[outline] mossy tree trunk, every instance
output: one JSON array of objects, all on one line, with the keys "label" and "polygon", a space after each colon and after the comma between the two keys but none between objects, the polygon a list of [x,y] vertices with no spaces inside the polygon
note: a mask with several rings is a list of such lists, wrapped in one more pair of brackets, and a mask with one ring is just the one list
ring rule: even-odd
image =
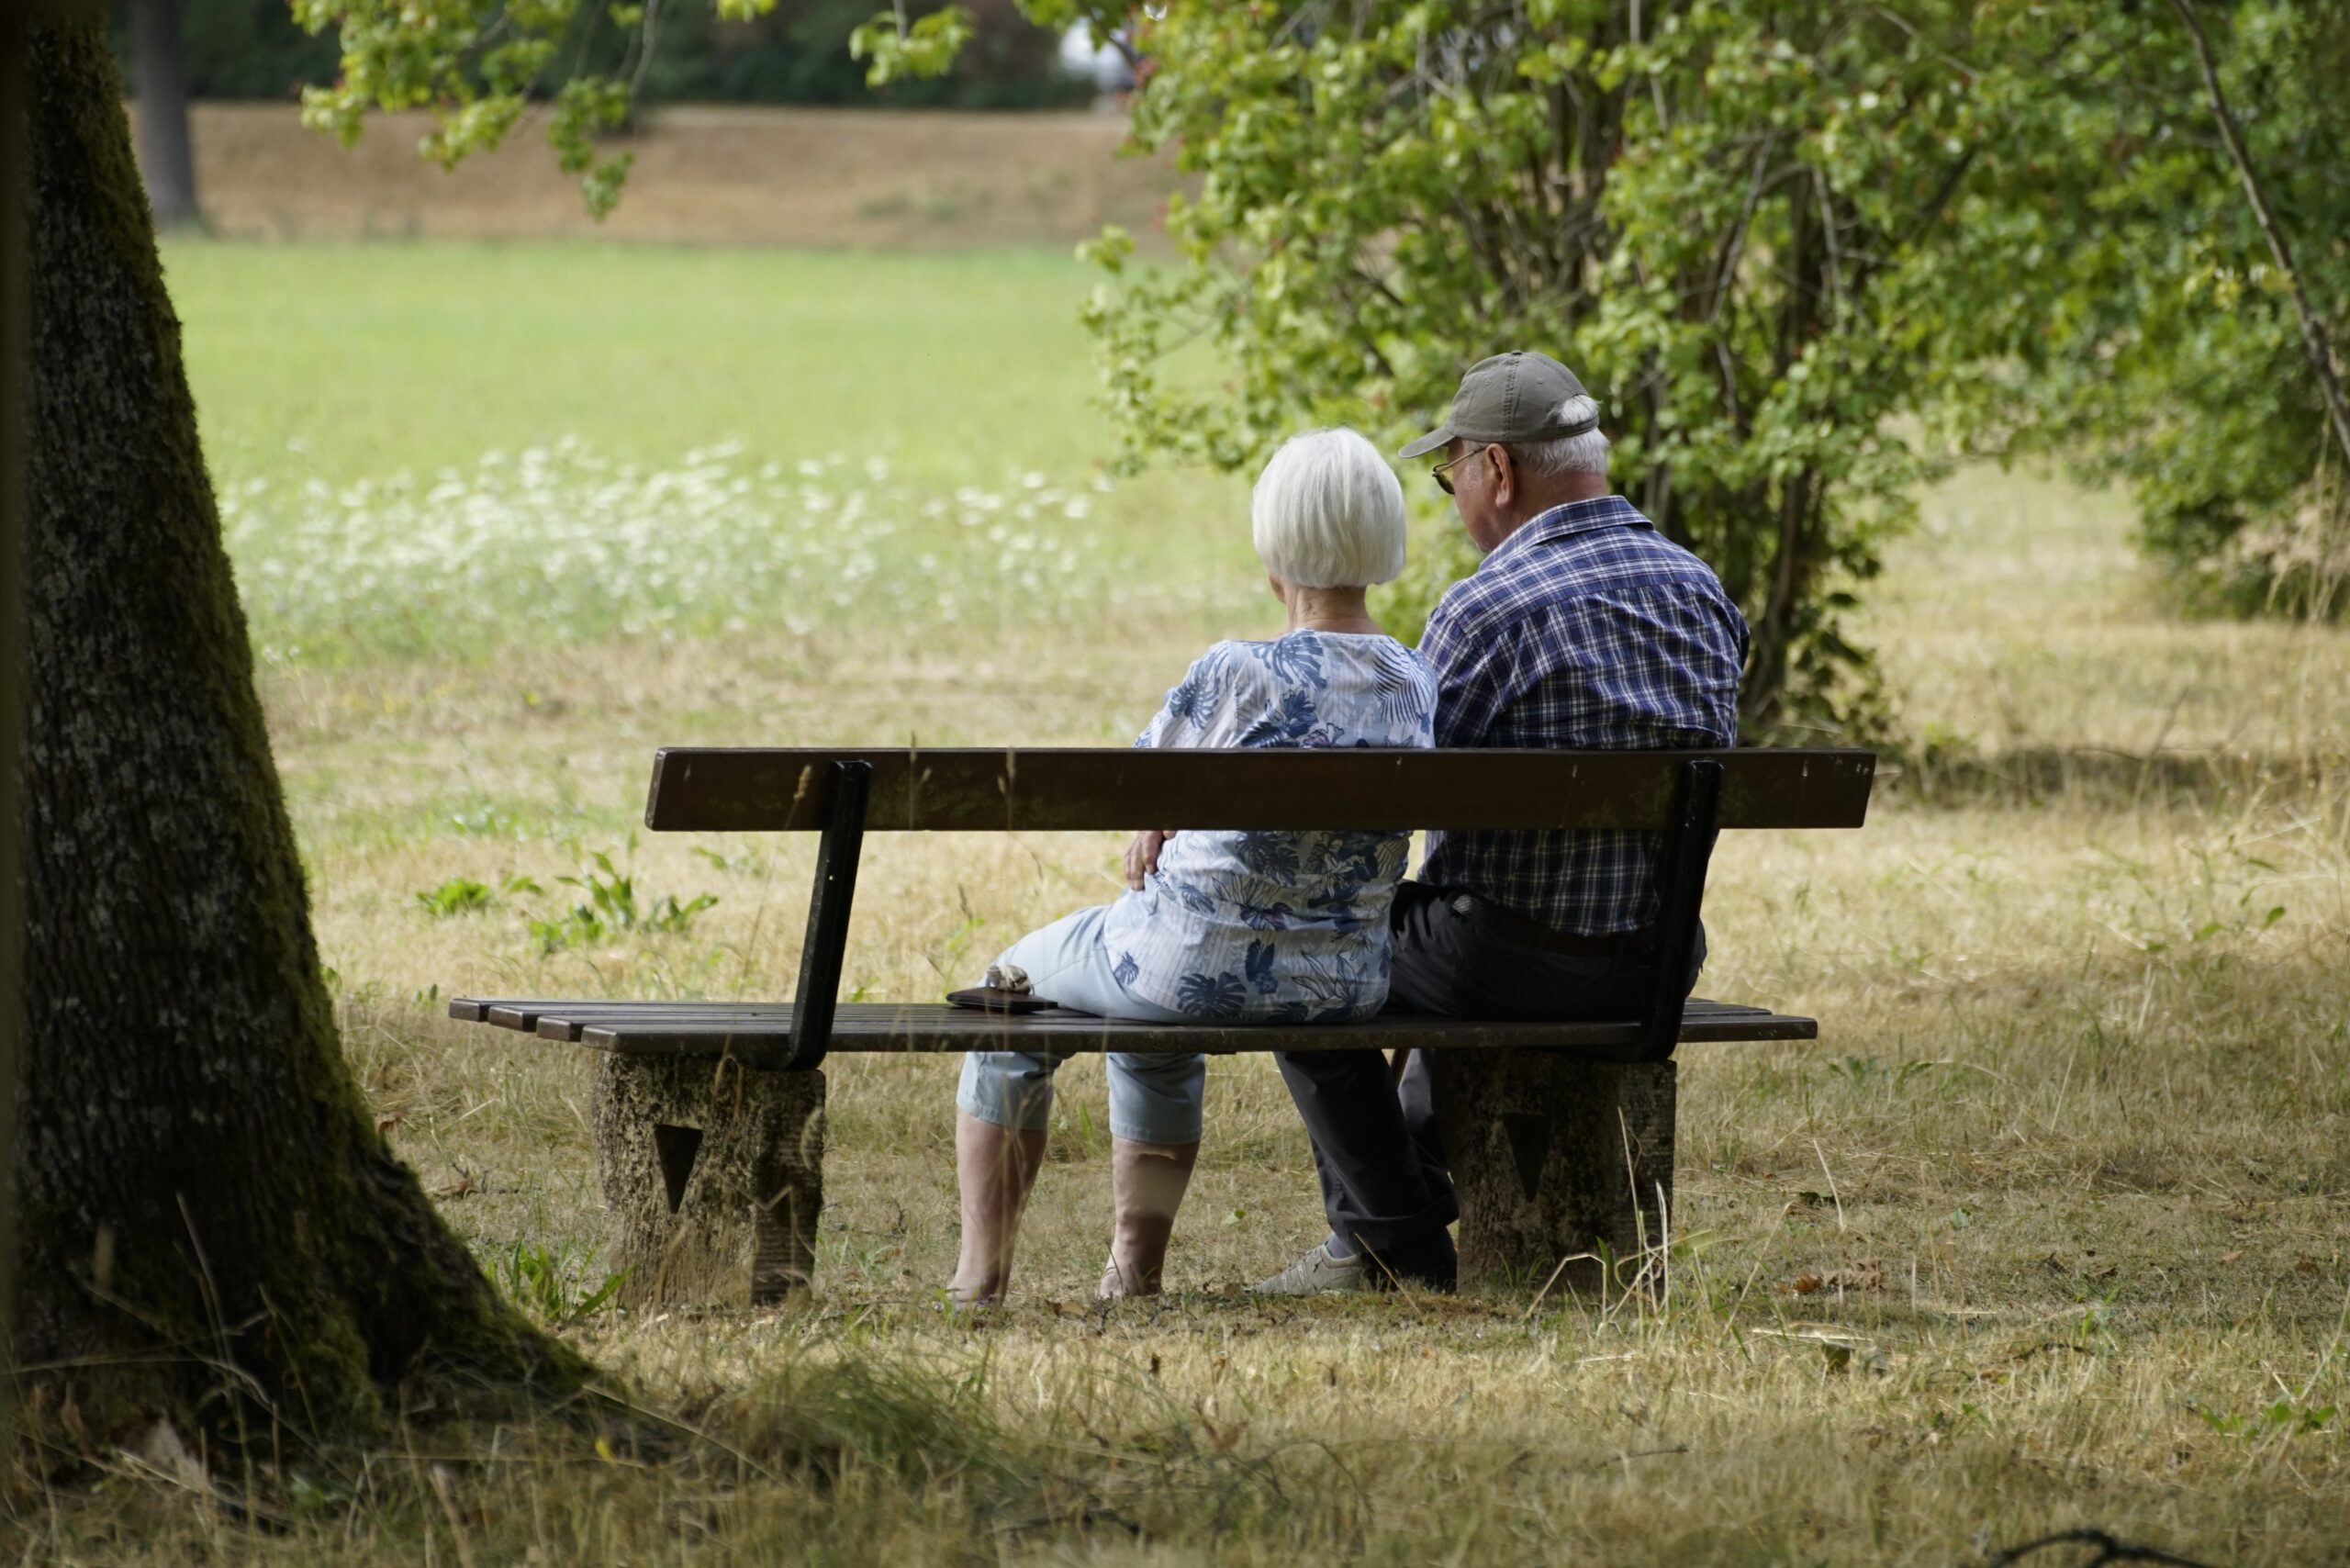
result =
[{"label": "mossy tree trunk", "polygon": [[31,305],[28,574],[29,643],[25,795],[26,1027],[16,1167],[19,1219],[13,1352],[42,1398],[93,1429],[159,1414],[210,1421],[240,1404],[270,1406],[292,1428],[331,1436],[377,1426],[408,1379],[453,1376],[464,1383],[578,1387],[585,1363],[530,1328],[498,1297],[382,1137],[341,1054],[309,926],[306,890],[254,686],[246,628],[225,554],[172,313],[102,23],[37,21],[30,35]]}]

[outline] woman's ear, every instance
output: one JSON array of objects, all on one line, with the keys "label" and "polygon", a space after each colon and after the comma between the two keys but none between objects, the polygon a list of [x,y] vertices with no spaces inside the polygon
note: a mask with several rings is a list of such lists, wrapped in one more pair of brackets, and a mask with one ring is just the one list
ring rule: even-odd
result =
[{"label": "woman's ear", "polygon": [[1277,575],[1268,572],[1267,582],[1275,598],[1286,608],[1289,601],[1288,585]]}]

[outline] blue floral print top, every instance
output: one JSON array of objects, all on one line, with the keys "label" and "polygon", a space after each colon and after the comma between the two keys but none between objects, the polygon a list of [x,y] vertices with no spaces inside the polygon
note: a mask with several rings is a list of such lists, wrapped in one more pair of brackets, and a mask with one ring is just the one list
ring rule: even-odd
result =
[{"label": "blue floral print top", "polygon": [[[1376,1014],[1387,994],[1391,956],[1388,913],[1408,854],[1408,830],[1307,832],[1177,831],[1142,890],[1126,892],[1109,910],[1102,933],[1119,982],[1138,997],[1204,1020],[1251,1022],[1345,1022]],[[1219,642],[1196,661],[1136,745],[1147,747],[1310,746],[1431,747],[1437,682],[1418,655],[1389,636],[1296,631],[1270,642]]]}]

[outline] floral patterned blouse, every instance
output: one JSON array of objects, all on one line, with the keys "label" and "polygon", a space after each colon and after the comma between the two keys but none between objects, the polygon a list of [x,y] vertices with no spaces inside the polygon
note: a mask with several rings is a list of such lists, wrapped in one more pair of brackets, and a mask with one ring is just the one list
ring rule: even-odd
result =
[{"label": "floral patterned blouse", "polygon": [[[1102,931],[1118,980],[1139,998],[1203,1019],[1248,1022],[1344,1022],[1371,1016],[1385,1002],[1390,969],[1389,908],[1407,859],[1408,830],[1313,832],[1180,831],[1163,847],[1158,870],[1111,906]],[[1137,742],[1138,747],[1340,746],[1431,747],[1438,686],[1429,668],[1416,653],[1389,636],[1295,631],[1270,642],[1222,641],[1197,660]]]}]

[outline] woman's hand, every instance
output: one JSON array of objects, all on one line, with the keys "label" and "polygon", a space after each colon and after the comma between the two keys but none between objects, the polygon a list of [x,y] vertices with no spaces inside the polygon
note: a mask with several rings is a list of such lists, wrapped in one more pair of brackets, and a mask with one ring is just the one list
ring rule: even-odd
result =
[{"label": "woman's hand", "polygon": [[1141,830],[1134,835],[1125,849],[1124,858],[1126,884],[1130,890],[1140,890],[1149,874],[1157,870],[1163,846],[1175,835],[1175,830]]}]

